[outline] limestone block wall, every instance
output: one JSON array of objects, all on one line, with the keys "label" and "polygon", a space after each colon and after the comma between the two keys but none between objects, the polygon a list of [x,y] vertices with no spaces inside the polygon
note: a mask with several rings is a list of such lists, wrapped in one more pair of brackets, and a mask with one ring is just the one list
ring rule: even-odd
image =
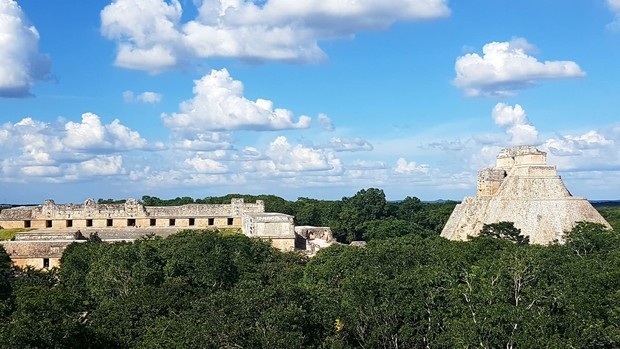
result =
[{"label": "limestone block wall", "polygon": [[511,176],[505,180],[497,194],[497,196],[509,199],[515,198],[548,199],[559,199],[572,197],[570,193],[559,176],[551,177]]},{"label": "limestone block wall", "polygon": [[294,238],[295,234],[293,216],[279,213],[255,213],[253,214],[245,214],[243,217],[243,231],[245,235],[253,237],[285,237]]},{"label": "limestone block wall", "polygon": [[532,146],[518,146],[516,147],[506,148],[501,150],[496,159],[496,167],[501,168],[511,168],[516,165],[529,165],[546,164],[546,153],[539,150]]},{"label": "limestone block wall", "polygon": [[31,267],[38,269],[47,269],[55,267],[60,267],[60,258],[47,258],[47,264],[46,262],[46,258],[22,258],[16,257],[11,259],[13,264],[18,267],[22,268]]},{"label": "limestone block wall", "polygon": [[493,195],[496,193],[503,182],[507,174],[505,170],[496,168],[485,168],[480,171],[478,175],[477,195]]},{"label": "limestone block wall", "polygon": [[273,247],[282,251],[293,251],[295,248],[295,237],[289,238],[285,238],[271,237],[265,240],[270,241],[270,242]]},{"label": "limestone block wall", "polygon": [[2,245],[10,256],[14,264],[21,267],[30,266],[37,268],[51,268],[55,266],[59,266],[59,262],[62,254],[68,245],[77,240],[48,240],[42,241],[34,240],[32,241],[0,241],[0,245]]},{"label": "limestone block wall", "polygon": [[264,212],[264,202],[258,199],[256,203],[244,203],[244,199],[232,199],[230,204],[193,204],[178,206],[154,207],[146,207],[139,204],[136,200],[130,199],[124,204],[97,204],[90,198],[83,205],[69,204],[56,204],[51,200],[46,200],[43,205],[30,207],[21,207],[1,210],[0,215],[0,227],[7,228],[59,229],[66,228],[102,228],[145,227],[149,226],[162,227],[176,226],[183,227],[226,227],[241,228],[241,216],[246,213],[259,213]]}]

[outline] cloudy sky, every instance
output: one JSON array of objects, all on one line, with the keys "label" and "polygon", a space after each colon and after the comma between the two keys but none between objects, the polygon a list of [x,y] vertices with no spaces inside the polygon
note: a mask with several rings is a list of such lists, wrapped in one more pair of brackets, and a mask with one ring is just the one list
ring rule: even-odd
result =
[{"label": "cloudy sky", "polygon": [[383,188],[390,200],[413,195],[425,200],[455,199],[474,194],[477,170],[490,165],[501,147],[529,143],[547,152],[573,194],[594,199],[620,199],[620,0],[573,1],[509,0],[450,1],[446,0],[150,0],[82,1],[0,0],[0,203],[37,203],[52,197],[58,202],[83,202],[86,198],[169,197],[188,196],[199,198],[230,193],[275,194],[292,200],[302,196],[335,200],[369,187]]}]

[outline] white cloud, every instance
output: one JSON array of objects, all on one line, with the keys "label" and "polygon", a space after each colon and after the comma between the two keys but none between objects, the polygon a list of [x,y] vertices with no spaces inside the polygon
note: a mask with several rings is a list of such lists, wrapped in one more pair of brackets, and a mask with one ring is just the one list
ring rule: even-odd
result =
[{"label": "white cloud", "polygon": [[515,39],[509,42],[492,42],[483,46],[483,56],[473,53],[466,54],[457,58],[455,66],[456,76],[453,83],[464,91],[467,96],[509,96],[514,95],[516,90],[527,88],[535,85],[540,80],[583,77],[586,73],[581,70],[578,64],[572,61],[548,61],[540,62],[534,57],[527,54],[535,48],[524,39]]},{"label": "white cloud", "polygon": [[204,158],[198,155],[197,155],[192,158],[188,159],[187,158],[184,162],[189,165],[190,165],[193,170],[199,173],[210,173],[208,174],[224,173],[228,172],[228,167],[220,162],[208,158]]},{"label": "white cloud", "polygon": [[607,0],[607,2],[609,9],[613,12],[615,16],[614,21],[612,21],[609,25],[608,23],[608,28],[612,29],[613,30],[620,30],[620,0]]},{"label": "white cloud", "polygon": [[293,119],[293,115],[291,111],[279,108],[273,108],[273,104],[270,100],[260,99],[252,102],[243,96],[243,83],[231,77],[226,69],[218,70],[212,70],[210,74],[195,82],[195,86],[193,90],[195,97],[180,104],[180,113],[164,114],[162,116],[165,126],[174,129],[191,129],[197,132],[212,130],[275,130],[299,128],[309,128],[311,119],[307,116],[300,116],[296,123]]},{"label": "white cloud", "polygon": [[175,146],[180,149],[203,151],[209,151],[219,149],[230,149],[234,140],[232,136],[228,133],[216,132],[205,132],[192,135],[175,134],[175,137],[179,139],[175,142]]},{"label": "white cloud", "polygon": [[181,5],[175,0],[169,2],[161,0],[118,0],[108,5],[101,12],[101,32],[106,38],[117,41],[117,55],[115,64],[126,68],[147,70],[154,73],[173,66],[177,65],[177,55],[181,55],[183,36],[179,31],[179,23],[182,13]]},{"label": "white cloud", "polygon": [[57,166],[26,166],[21,169],[22,174],[28,177],[55,177],[61,175],[61,169]]},{"label": "white cloud", "polygon": [[69,172],[74,172],[80,176],[105,176],[114,175],[122,173],[122,164],[123,160],[121,155],[98,155],[93,158],[71,166]]},{"label": "white cloud", "polygon": [[319,123],[323,129],[327,130],[328,131],[333,131],[335,128],[334,124],[328,116],[322,113],[320,113],[317,118]]},{"label": "white cloud", "polygon": [[470,141],[471,140],[467,140],[463,141],[458,139],[448,141],[444,140],[432,142],[427,145],[430,148],[438,149],[444,151],[461,151],[465,149]]},{"label": "white cloud", "polygon": [[353,162],[347,167],[350,169],[386,169],[387,167],[384,162],[380,161],[379,161],[358,160]]},{"label": "white cloud", "polygon": [[140,102],[150,104],[159,103],[162,99],[162,95],[159,93],[148,91],[136,95],[131,91],[124,91],[122,95],[125,102],[127,103],[136,102]]},{"label": "white cloud", "polygon": [[299,144],[295,146],[290,145],[285,136],[279,136],[271,143],[266,153],[273,162],[278,170],[283,171],[312,171],[329,170],[334,167],[329,154],[317,149],[307,148]]},{"label": "white cloud", "polygon": [[530,124],[524,109],[518,103],[513,107],[503,103],[499,103],[493,108],[492,117],[497,125],[505,129],[510,136],[510,145],[533,145],[538,143],[538,132],[534,126]]},{"label": "white cloud", "polygon": [[585,150],[592,149],[596,149],[612,147],[615,143],[614,141],[606,138],[593,129],[583,134],[576,136],[570,135],[566,135],[559,138],[551,138],[546,140],[543,146],[554,154],[559,156],[572,155],[581,155]]},{"label": "white cloud", "polygon": [[329,147],[335,151],[340,152],[348,151],[352,152],[359,151],[369,151],[373,150],[373,146],[367,140],[357,137],[350,139],[345,139],[337,137],[333,137],[329,142]]},{"label": "white cloud", "polygon": [[138,133],[121,124],[119,120],[115,120],[109,124],[103,124],[97,115],[90,113],[84,113],[81,122],[66,121],[61,120],[51,124],[35,120],[29,117],[13,124],[9,123],[0,126],[0,135],[7,134],[6,144],[0,157],[2,171],[5,175],[4,181],[19,181],[24,177],[40,177],[44,180],[60,182],[104,175],[113,175],[123,173],[122,165],[123,159],[119,152],[146,149],[147,143]]},{"label": "white cloud", "polygon": [[196,18],[182,23],[183,8],[178,0],[115,0],[101,11],[101,31],[103,36],[117,43],[116,65],[127,68],[146,70],[154,73],[183,64],[192,58],[231,57],[254,60],[275,60],[300,63],[323,61],[326,55],[318,45],[321,40],[340,38],[349,38],[359,32],[382,30],[398,21],[429,20],[450,15],[446,0],[393,0],[389,1],[305,0],[296,1],[270,0],[257,2],[234,0],[208,0],[192,2],[198,6]]},{"label": "white cloud", "polygon": [[30,89],[36,81],[50,78],[51,60],[45,55],[38,52],[39,34],[37,30],[28,20],[16,1],[10,0],[0,0],[0,97],[25,97],[30,96]]},{"label": "white cloud", "polygon": [[111,124],[103,125],[97,115],[90,113],[83,114],[81,123],[68,121],[65,126],[66,133],[63,142],[67,147],[78,150],[93,150],[106,149],[125,150],[140,149],[145,147],[146,141],[136,131],[132,131],[121,123],[117,118]]},{"label": "white cloud", "polygon": [[409,162],[403,158],[399,158],[396,163],[396,166],[394,170],[396,173],[407,174],[420,173],[425,174],[429,172],[429,165],[419,164],[413,161]]},{"label": "white cloud", "polygon": [[294,184],[299,185],[309,180],[315,180],[319,177],[324,179],[330,176],[339,176],[343,174],[344,170],[342,163],[332,152],[321,149],[306,147],[300,144],[295,145],[291,145],[284,136],[280,136],[270,143],[268,148],[263,152],[253,147],[247,147],[241,153],[233,155],[234,160],[239,161],[242,171],[247,172],[254,172],[252,179],[268,180],[290,178],[286,183],[290,185]]}]

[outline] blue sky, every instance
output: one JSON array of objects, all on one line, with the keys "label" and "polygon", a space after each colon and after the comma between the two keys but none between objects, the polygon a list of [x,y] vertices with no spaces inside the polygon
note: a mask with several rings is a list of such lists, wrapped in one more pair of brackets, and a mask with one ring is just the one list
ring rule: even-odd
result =
[{"label": "blue sky", "polygon": [[220,0],[0,1],[0,202],[35,203],[51,197],[59,202],[80,202],[88,198],[123,198],[150,195],[165,198],[183,196],[199,198],[230,193],[275,194],[292,200],[302,196],[335,200],[369,187],[383,188],[390,200],[413,196],[426,200],[457,199],[474,194],[477,170],[492,165],[500,148],[527,143],[546,151],[574,195],[596,199],[620,199],[620,0],[602,0],[566,2],[555,0],[474,0],[470,1],[420,0],[352,1],[338,0],[262,1]]}]

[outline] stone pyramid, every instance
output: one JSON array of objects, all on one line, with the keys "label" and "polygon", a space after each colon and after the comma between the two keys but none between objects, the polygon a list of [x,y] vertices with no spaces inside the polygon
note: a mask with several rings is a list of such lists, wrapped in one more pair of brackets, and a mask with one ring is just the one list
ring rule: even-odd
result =
[{"label": "stone pyramid", "polygon": [[609,224],[592,206],[586,198],[573,197],[564,184],[554,165],[546,165],[546,153],[531,146],[519,146],[502,150],[497,157],[495,168],[483,168],[478,175],[477,195],[473,197],[465,197],[461,204],[456,205],[440,236],[453,240],[467,240],[469,236],[478,236],[484,224],[497,223],[503,221],[513,222],[516,228],[520,229],[522,234],[530,237],[530,243],[547,244],[556,241],[562,242],[564,232],[570,230],[580,221],[599,223],[611,228]]}]

